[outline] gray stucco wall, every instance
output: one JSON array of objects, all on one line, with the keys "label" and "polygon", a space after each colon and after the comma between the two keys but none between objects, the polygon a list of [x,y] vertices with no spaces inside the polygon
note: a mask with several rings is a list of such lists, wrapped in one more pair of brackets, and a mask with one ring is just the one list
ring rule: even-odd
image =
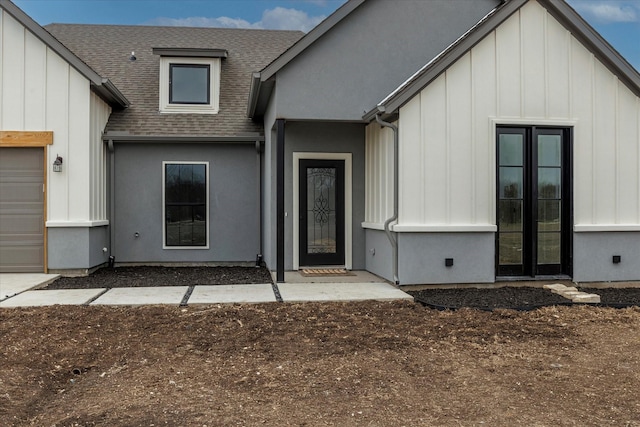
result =
[{"label": "gray stucco wall", "polygon": [[366,270],[392,282],[393,282],[393,268],[392,249],[391,244],[384,231],[369,229],[365,229],[366,243],[365,249],[366,265]]},{"label": "gray stucco wall", "polygon": [[[259,249],[259,213],[257,173],[257,158],[254,144],[121,144],[115,146],[115,206],[113,254],[117,263],[125,262],[241,262],[254,261]],[[209,161],[210,209],[210,249],[163,249],[162,161]]]},{"label": "gray stucco wall", "polygon": [[87,270],[103,264],[107,262],[109,254],[102,249],[109,247],[109,226],[91,227],[70,227],[60,228],[56,227],[48,228],[48,268],[55,271],[60,270]]},{"label": "gray stucco wall", "polygon": [[[399,279],[401,285],[420,284],[461,283],[491,283],[495,281],[495,233],[398,233],[399,257]],[[445,258],[453,258],[455,264],[451,267],[445,267]]]},{"label": "gray stucco wall", "polygon": [[[292,216],[293,206],[293,152],[342,152],[352,153],[352,176],[353,180],[352,193],[353,197],[352,202],[352,245],[353,251],[352,265],[353,269],[360,270],[365,268],[365,234],[360,224],[364,221],[364,196],[365,192],[364,171],[365,166],[364,139],[364,124],[316,122],[295,122],[287,121],[285,128],[285,210],[287,214],[285,221],[285,269],[290,271],[293,267],[293,220]],[[273,235],[275,239],[275,214],[273,220],[274,230]]]},{"label": "gray stucco wall", "polygon": [[[614,281],[640,281],[640,232],[590,232],[588,233],[574,233],[574,281],[579,282]],[[618,264],[614,264],[611,259],[615,255],[620,255],[622,261]]]},{"label": "gray stucco wall", "polygon": [[369,110],[470,28],[498,4],[498,0],[404,0],[400,1],[382,0],[369,0],[359,7],[280,71],[277,75],[276,91],[277,95],[277,117],[309,119],[359,120],[365,111]]}]

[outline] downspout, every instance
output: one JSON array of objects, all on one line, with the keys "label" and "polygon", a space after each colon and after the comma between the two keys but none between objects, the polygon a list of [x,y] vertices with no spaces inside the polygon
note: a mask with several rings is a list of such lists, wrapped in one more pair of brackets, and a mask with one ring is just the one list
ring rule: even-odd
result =
[{"label": "downspout", "polygon": [[263,200],[263,194],[262,190],[263,184],[262,173],[263,175],[262,166],[263,147],[261,141],[255,141],[255,147],[257,155],[257,194],[259,210],[258,226],[259,242],[259,251],[256,257],[256,263],[255,267],[261,267],[263,262],[263,219],[264,215]]},{"label": "downspout", "polygon": [[109,240],[109,260],[108,264],[112,269],[115,265],[115,256],[113,253],[113,248],[115,240],[115,159],[114,144],[112,139],[108,139],[109,165]]},{"label": "downspout", "polygon": [[390,224],[398,219],[399,191],[399,185],[398,181],[399,173],[398,167],[399,163],[399,142],[398,127],[388,122],[383,121],[380,117],[380,112],[375,117],[377,123],[384,127],[388,127],[393,131],[394,137],[394,148],[393,152],[394,158],[394,176],[393,181],[394,188],[393,211],[393,215],[384,222],[384,230],[392,246],[392,267],[394,282],[397,285],[401,284],[398,277],[398,252],[397,235],[392,232],[390,228]]}]

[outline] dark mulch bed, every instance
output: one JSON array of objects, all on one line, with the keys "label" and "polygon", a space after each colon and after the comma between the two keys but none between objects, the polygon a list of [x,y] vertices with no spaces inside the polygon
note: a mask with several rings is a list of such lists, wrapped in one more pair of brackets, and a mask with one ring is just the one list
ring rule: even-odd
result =
[{"label": "dark mulch bed", "polygon": [[132,287],[167,286],[218,285],[268,283],[272,282],[270,274],[266,268],[244,267],[170,267],[148,266],[103,268],[85,277],[62,277],[50,284],[44,289],[78,289]]},{"label": "dark mulch bed", "polygon": [[530,309],[544,306],[559,305],[565,305],[571,301],[567,299],[542,288],[520,287],[500,287],[502,288],[484,289],[467,288],[461,289],[429,289],[409,292],[416,300],[437,308],[456,308],[465,307],[490,310],[502,308],[509,309]]},{"label": "dark mulch bed", "polygon": [[[430,289],[408,292],[418,301],[436,308],[457,308],[466,307],[486,310],[501,309],[516,309],[525,310],[554,305],[569,305],[573,303],[569,300],[542,288],[522,287],[504,287],[491,289],[477,289],[473,288],[461,289]],[[623,307],[635,305],[640,307],[640,288],[610,288],[602,289],[580,288],[581,291],[601,295],[601,306]]]},{"label": "dark mulch bed", "polygon": [[614,306],[617,305],[633,305],[640,306],[640,288],[604,288],[600,289],[596,288],[579,288],[580,291],[597,294],[601,296],[601,304]]}]

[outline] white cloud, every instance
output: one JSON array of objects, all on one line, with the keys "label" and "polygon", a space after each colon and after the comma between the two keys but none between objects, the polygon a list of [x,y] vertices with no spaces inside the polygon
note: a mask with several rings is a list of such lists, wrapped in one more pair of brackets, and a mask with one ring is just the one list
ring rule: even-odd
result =
[{"label": "white cloud", "polygon": [[172,18],[160,17],[144,23],[148,25],[171,26],[207,27],[230,28],[271,29],[309,31],[325,19],[325,16],[309,16],[306,12],[291,8],[276,7],[276,8],[263,11],[262,20],[252,23],[241,18],[219,17],[212,18],[206,17]]},{"label": "white cloud", "polygon": [[605,23],[626,22],[640,22],[640,0],[617,1],[605,0],[592,1],[586,0],[574,0],[569,2],[576,8],[576,10],[587,17],[591,17],[599,22]]},{"label": "white cloud", "polygon": [[304,2],[316,5],[317,6],[324,7],[327,5],[328,1],[326,0],[303,0]]},{"label": "white cloud", "polygon": [[263,14],[260,24],[267,29],[291,29],[300,30],[305,32],[309,31],[325,19],[325,16],[319,16],[311,17],[305,12],[294,9],[290,9],[279,7],[274,8],[276,9],[266,10]]}]

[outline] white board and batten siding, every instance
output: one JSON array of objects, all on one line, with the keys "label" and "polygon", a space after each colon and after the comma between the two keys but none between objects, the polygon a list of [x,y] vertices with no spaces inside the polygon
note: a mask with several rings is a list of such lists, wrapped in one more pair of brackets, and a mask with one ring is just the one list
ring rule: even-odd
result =
[{"label": "white board and batten siding", "polygon": [[[8,131],[53,131],[53,144],[47,147],[47,217],[47,227],[84,227],[106,224],[106,151],[101,137],[112,108],[90,91],[90,82],[66,61],[4,10],[0,10],[0,38],[1,48],[0,81],[0,129]],[[51,164],[58,154],[63,158],[63,171],[59,173],[52,172]]]},{"label": "white board and batten siding", "polygon": [[383,229],[384,222],[393,215],[393,176],[394,172],[393,151],[394,136],[391,129],[373,123],[366,127],[365,168],[366,179],[365,202],[365,221],[362,225],[366,228]]},{"label": "white board and batten siding", "polygon": [[[542,7],[537,2],[529,2],[503,23],[400,109],[400,193],[398,231],[495,231],[495,213],[496,162],[495,127],[501,124],[573,127],[574,231],[615,231],[640,230],[640,99]],[[380,206],[367,204],[367,218],[375,219]],[[375,137],[367,141],[367,148],[376,144]],[[367,182],[370,189],[385,184]],[[368,174],[368,182],[382,177]],[[368,149],[368,163],[373,155]],[[370,130],[367,137],[376,135]]]}]

